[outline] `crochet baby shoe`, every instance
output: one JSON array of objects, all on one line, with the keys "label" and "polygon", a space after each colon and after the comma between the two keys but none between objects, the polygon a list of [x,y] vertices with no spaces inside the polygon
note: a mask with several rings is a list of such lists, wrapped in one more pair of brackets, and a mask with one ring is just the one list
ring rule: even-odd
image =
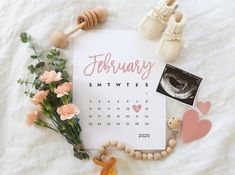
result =
[{"label": "crochet baby shoe", "polygon": [[159,54],[162,59],[167,62],[175,60],[180,54],[182,48],[184,44],[184,39],[183,41],[182,36],[185,24],[185,18],[182,13],[178,12],[177,12],[173,15],[172,15],[169,21],[166,29],[160,41],[159,50]]},{"label": "crochet baby shoe", "polygon": [[153,7],[141,21],[138,27],[138,29],[143,35],[149,39],[153,39],[157,37],[162,33],[166,26],[166,24],[168,21],[170,17],[174,12],[178,6],[175,1],[177,0],[161,0],[156,7]]}]

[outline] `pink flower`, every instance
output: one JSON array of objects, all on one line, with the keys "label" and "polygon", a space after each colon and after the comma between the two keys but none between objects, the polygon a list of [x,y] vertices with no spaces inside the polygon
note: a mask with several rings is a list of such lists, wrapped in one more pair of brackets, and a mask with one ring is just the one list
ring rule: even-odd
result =
[{"label": "pink flower", "polygon": [[62,79],[61,76],[61,72],[56,73],[55,71],[49,71],[51,72],[46,71],[42,74],[44,75],[41,75],[39,79],[43,82],[47,83],[48,84],[52,82],[60,81]]},{"label": "pink flower", "polygon": [[39,104],[38,103],[35,107],[38,112],[41,112],[42,110],[42,106]]},{"label": "pink flower", "polygon": [[54,91],[57,95],[57,97],[61,97],[65,95],[68,95],[68,93],[72,88],[72,83],[70,82],[66,82],[60,85],[55,89],[54,90]]},{"label": "pink flower", "polygon": [[35,105],[37,105],[41,103],[42,101],[43,103],[44,98],[45,100],[49,92],[49,91],[40,90],[42,91],[38,91],[33,97],[32,100]]},{"label": "pink flower", "polygon": [[35,109],[35,111],[30,112],[27,117],[26,121],[29,126],[31,126],[37,119],[38,113]]},{"label": "pink flower", "polygon": [[80,113],[80,111],[76,105],[72,104],[66,104],[68,105],[64,105],[57,108],[57,112],[60,116],[60,119],[63,120],[70,119],[74,117],[75,115]]}]

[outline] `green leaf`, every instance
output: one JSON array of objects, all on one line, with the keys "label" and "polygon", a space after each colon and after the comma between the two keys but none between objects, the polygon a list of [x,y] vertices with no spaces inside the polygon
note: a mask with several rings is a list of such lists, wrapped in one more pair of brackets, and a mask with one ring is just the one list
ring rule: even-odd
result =
[{"label": "green leaf", "polygon": [[32,74],[35,73],[35,69],[36,70],[34,66],[32,64],[28,66],[28,69]]},{"label": "green leaf", "polygon": [[24,81],[20,79],[18,79],[17,82],[18,84],[23,85]]},{"label": "green leaf", "polygon": [[38,65],[37,63],[35,67],[38,68],[45,66],[45,62],[39,62]]},{"label": "green leaf", "polygon": [[33,59],[37,59],[39,57],[36,55],[31,55],[32,60]]},{"label": "green leaf", "polygon": [[65,71],[62,72],[62,77],[64,80],[68,80],[69,78],[69,76],[67,72]]},{"label": "green leaf", "polygon": [[21,33],[20,37],[22,42],[25,43],[26,43],[30,40],[29,39],[27,35],[28,34],[24,32],[22,33]]},{"label": "green leaf", "polygon": [[39,79],[35,79],[33,83],[35,85],[41,84],[41,81]]},{"label": "green leaf", "polygon": [[35,72],[38,76],[39,75],[41,74],[41,70],[37,68],[36,70],[35,68]]},{"label": "green leaf", "polygon": [[41,86],[41,81],[39,79],[35,79],[33,82],[33,84],[36,90],[38,90]]},{"label": "green leaf", "polygon": [[52,56],[59,56],[60,54],[60,50],[55,49],[51,49],[50,52]]},{"label": "green leaf", "polygon": [[30,92],[29,97],[32,98],[34,98],[32,97],[36,94],[34,93]]},{"label": "green leaf", "polygon": [[49,59],[53,59],[53,56],[50,54],[48,54],[47,57]]}]

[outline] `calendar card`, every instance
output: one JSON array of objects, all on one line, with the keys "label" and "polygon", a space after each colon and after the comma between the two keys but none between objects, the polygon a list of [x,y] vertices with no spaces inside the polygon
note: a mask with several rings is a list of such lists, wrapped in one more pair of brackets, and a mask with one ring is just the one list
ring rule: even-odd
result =
[{"label": "calendar card", "polygon": [[165,97],[156,92],[157,87],[162,73],[165,66],[158,58],[156,50],[157,42],[148,40],[141,36],[138,32],[132,31],[110,30],[99,30],[95,31],[82,32],[74,41],[73,82],[73,102],[78,105],[81,111],[79,115],[85,149],[95,149],[102,144],[110,140],[117,140],[127,144],[138,150],[153,150],[165,148],[166,130],[166,110]]}]

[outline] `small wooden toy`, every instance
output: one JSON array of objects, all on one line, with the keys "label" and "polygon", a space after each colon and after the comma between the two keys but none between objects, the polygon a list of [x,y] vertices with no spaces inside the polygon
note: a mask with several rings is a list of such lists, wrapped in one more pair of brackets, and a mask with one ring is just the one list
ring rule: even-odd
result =
[{"label": "small wooden toy", "polygon": [[77,26],[76,26],[69,31],[65,33],[63,32],[54,32],[51,37],[51,41],[54,46],[58,48],[65,48],[68,44],[68,36],[81,29],[84,30],[88,30],[90,29],[99,23],[101,23],[105,22],[108,16],[108,12],[106,8],[102,6],[98,6],[94,8],[95,9],[85,11],[85,12],[78,16],[77,21]]}]

